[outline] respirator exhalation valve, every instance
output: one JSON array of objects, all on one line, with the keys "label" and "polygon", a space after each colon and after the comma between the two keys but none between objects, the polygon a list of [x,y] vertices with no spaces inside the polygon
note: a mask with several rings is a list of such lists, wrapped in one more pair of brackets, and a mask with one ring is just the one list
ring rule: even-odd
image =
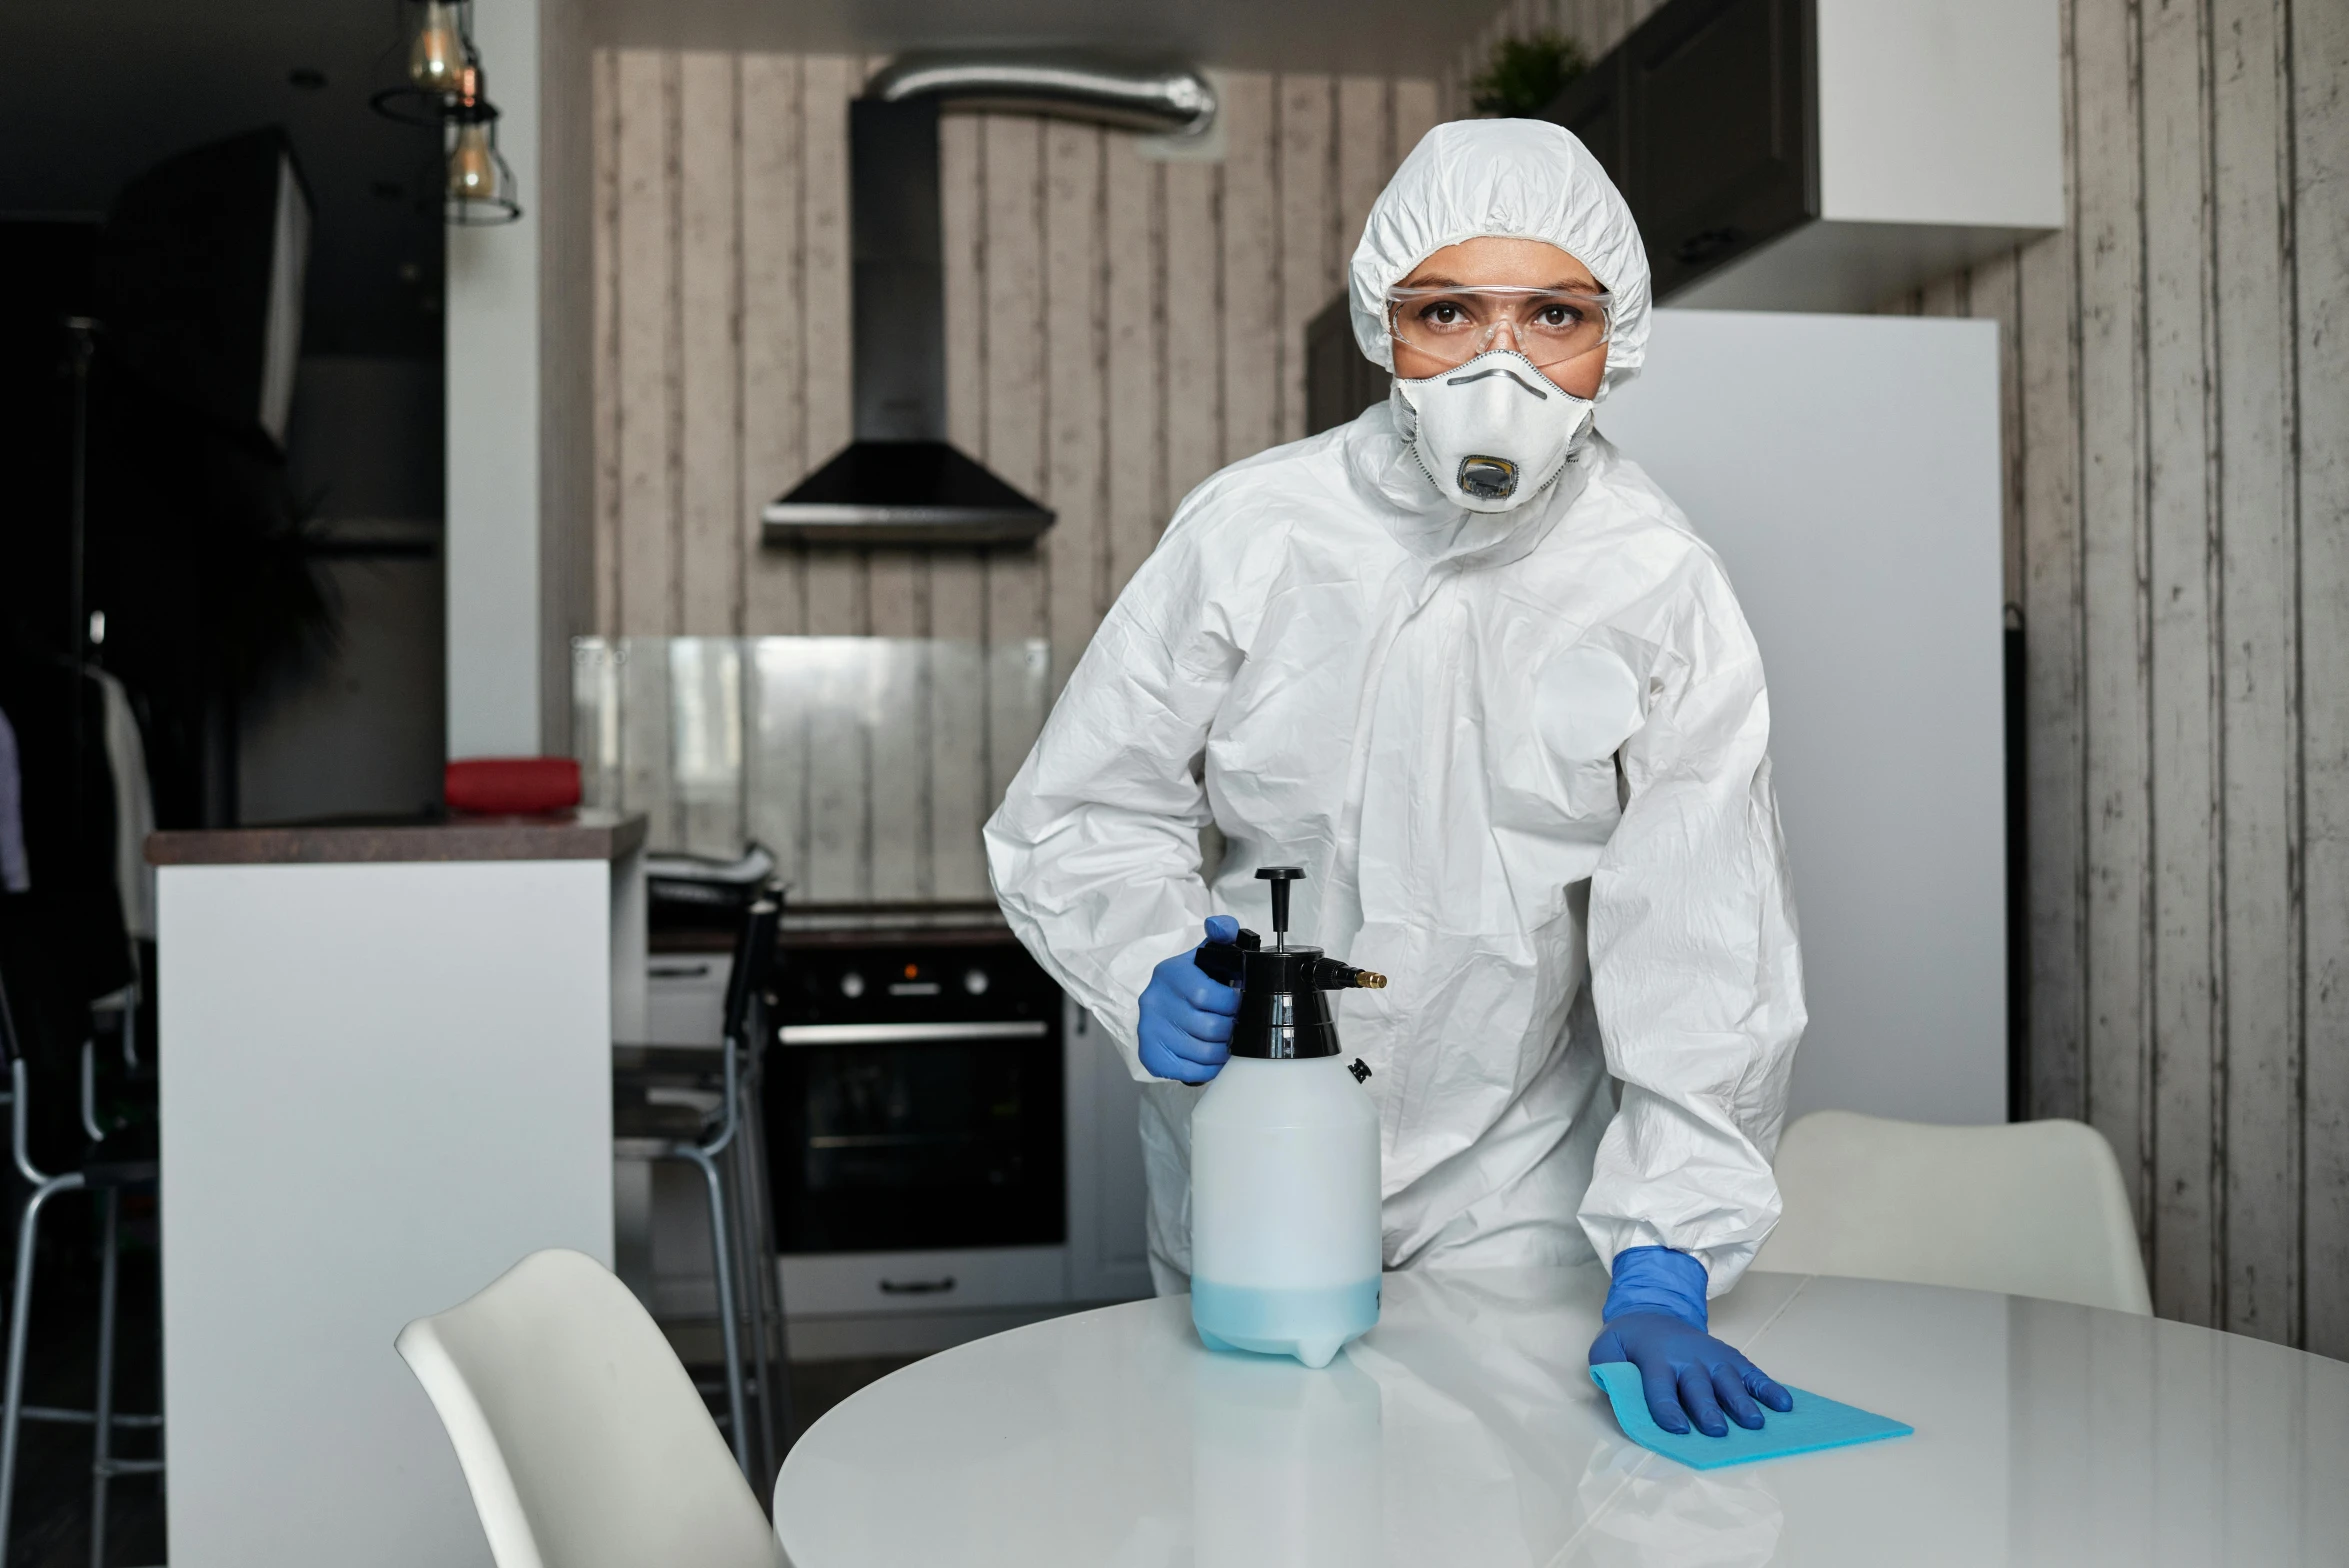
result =
[{"label": "respirator exhalation valve", "polygon": [[1503,500],[1512,495],[1518,484],[1519,470],[1515,463],[1500,457],[1477,454],[1464,457],[1458,468],[1457,485],[1463,491],[1484,500]]}]

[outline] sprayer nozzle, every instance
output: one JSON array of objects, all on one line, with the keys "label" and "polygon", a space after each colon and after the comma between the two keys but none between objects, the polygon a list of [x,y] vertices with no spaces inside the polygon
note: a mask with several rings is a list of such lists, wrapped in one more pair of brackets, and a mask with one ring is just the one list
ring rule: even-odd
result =
[{"label": "sprayer nozzle", "polygon": [[1354,983],[1358,988],[1383,989],[1388,985],[1387,977],[1382,974],[1368,971],[1356,970]]}]

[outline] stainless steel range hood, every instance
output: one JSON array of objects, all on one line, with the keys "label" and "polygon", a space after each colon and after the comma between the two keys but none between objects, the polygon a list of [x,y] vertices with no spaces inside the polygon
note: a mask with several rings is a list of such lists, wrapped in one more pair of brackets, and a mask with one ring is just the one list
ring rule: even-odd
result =
[{"label": "stainless steel range hood", "polygon": [[1215,117],[1215,97],[1203,76],[1180,64],[1121,62],[1090,54],[968,51],[906,56],[875,78],[865,97],[850,103],[851,269],[855,439],[799,485],[762,509],[762,541],[768,545],[979,546],[1030,543],[1053,523],[1053,514],[946,441],[943,278],[938,129],[940,106],[1016,109],[1178,134],[1201,134]]}]

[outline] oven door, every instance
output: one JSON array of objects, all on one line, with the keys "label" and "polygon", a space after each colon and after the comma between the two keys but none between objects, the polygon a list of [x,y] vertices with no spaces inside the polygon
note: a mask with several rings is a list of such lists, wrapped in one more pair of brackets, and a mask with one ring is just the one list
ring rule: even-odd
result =
[{"label": "oven door", "polygon": [[1058,1244],[1065,1240],[1062,1056],[1056,1019],[785,1024],[767,1061],[767,1116],[774,1209],[780,1250],[796,1254]]}]

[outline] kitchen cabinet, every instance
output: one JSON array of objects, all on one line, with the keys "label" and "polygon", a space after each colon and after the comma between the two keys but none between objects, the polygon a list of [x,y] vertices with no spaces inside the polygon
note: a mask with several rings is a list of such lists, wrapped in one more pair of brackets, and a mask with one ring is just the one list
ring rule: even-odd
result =
[{"label": "kitchen cabinet", "polygon": [[1617,182],[1641,225],[1658,299],[1700,307],[1859,310],[2063,223],[2058,16],[2053,0],[1917,0],[1891,7],[1874,0],[1670,0],[1556,98],[1544,116],[1576,132]]},{"label": "kitchen cabinet", "polygon": [[1349,421],[1388,395],[1390,374],[1361,354],[1354,335],[1348,295],[1342,291],[1309,322],[1305,333],[1307,434],[1314,434]]},{"label": "kitchen cabinet", "polygon": [[464,1299],[530,1252],[557,1245],[614,1261],[613,1039],[642,1039],[646,1009],[645,818],[583,811],[565,817],[401,826],[339,825],[159,833],[147,842],[158,876],[165,1434],[170,1561],[182,1565],[488,1568],[489,1555],[455,1458],[419,1385],[390,1347],[406,1322]]}]

